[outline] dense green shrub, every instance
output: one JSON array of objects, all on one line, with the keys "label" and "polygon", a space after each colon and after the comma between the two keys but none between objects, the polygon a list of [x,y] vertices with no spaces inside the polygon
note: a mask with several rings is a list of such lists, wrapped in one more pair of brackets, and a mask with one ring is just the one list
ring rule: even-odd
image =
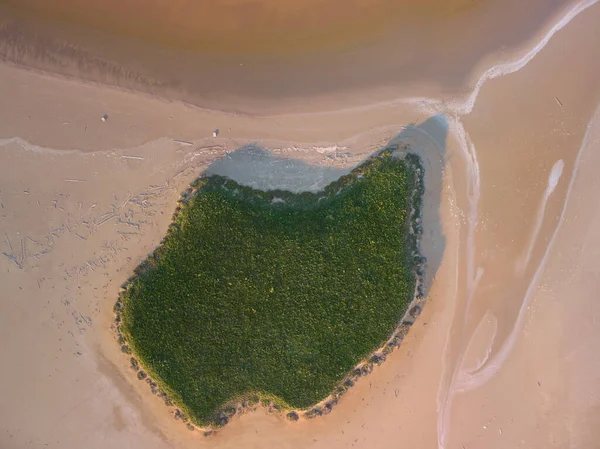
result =
[{"label": "dense green shrub", "polygon": [[280,191],[256,191],[219,176],[205,178],[192,184],[197,190],[182,205],[166,238],[156,252],[138,268],[122,296],[122,330],[139,363],[196,424],[227,422],[222,412],[229,401],[259,397],[297,409],[306,408],[325,398],[359,362],[388,339],[405,312],[415,290],[414,237],[410,235],[408,221],[417,182],[414,166],[383,152],[318,193],[293,194]]}]

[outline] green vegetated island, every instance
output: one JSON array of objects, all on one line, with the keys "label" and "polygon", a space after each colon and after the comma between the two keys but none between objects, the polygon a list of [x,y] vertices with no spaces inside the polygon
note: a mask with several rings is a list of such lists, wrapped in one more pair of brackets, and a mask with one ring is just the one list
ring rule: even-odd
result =
[{"label": "green vegetated island", "polygon": [[239,403],[252,404],[261,400],[283,409],[305,410],[334,393],[342,393],[354,368],[392,337],[416,292],[421,259],[417,250],[419,211],[423,190],[421,165],[418,156],[395,157],[387,149],[319,192],[294,194],[282,191],[258,191],[217,175],[197,179],[183,198],[166,237],[156,251],[140,266],[124,288],[115,307],[122,351],[132,353],[132,364],[140,379],[146,379],[168,402],[176,404],[194,423],[203,426],[224,425]]}]

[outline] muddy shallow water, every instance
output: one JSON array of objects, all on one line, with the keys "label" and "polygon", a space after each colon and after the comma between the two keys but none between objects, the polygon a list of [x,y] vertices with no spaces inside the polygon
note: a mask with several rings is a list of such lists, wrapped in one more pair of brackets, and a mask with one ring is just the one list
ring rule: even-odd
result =
[{"label": "muddy shallow water", "polygon": [[333,100],[346,106],[365,103],[356,93],[357,89],[368,91],[369,103],[405,96],[437,96],[454,92],[472,81],[473,70],[487,58],[508,55],[534,36],[539,27],[569,6],[568,0],[531,0],[525,8],[519,0],[478,2],[470,0],[388,1],[367,2],[361,1],[312,0],[305,2],[264,0],[251,2],[244,0],[155,2],[142,8],[138,0],[115,1],[67,0],[52,3],[30,0],[5,2],[0,7],[0,59],[76,77],[156,94],[211,109],[258,114],[323,110]]}]

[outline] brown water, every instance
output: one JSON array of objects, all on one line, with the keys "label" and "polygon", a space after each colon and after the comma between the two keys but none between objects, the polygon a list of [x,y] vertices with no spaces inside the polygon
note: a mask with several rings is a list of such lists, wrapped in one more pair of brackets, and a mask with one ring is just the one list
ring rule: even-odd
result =
[{"label": "brown water", "polygon": [[396,0],[345,0],[235,0],[63,0],[52,2],[41,0],[7,0],[7,4],[45,19],[73,23],[116,35],[137,38],[153,43],[185,50],[218,53],[224,52],[241,53],[286,52],[292,50],[322,49],[334,45],[354,43],[394,26],[418,25],[427,26],[476,6],[480,0]]},{"label": "brown water", "polygon": [[58,2],[5,0],[0,9],[0,58],[22,65],[180,100],[207,108],[255,114],[317,110],[322,107],[324,96],[358,104],[355,93],[359,89],[367,92],[368,104],[404,95],[431,97],[457,90],[469,82],[477,65],[490,54],[509,53],[533,36],[537,29],[568,4],[568,0],[531,0],[524,9],[519,0],[476,2],[469,0],[390,1],[386,0],[364,1],[310,0],[306,2],[246,1],[154,2],[143,4],[135,0],[82,1],[64,0]]}]

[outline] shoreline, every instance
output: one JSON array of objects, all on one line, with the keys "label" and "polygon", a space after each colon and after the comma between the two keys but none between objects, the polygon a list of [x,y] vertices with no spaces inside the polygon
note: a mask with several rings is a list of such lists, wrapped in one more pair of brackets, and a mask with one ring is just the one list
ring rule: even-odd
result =
[{"label": "shoreline", "polygon": [[[88,104],[84,107],[90,111],[83,117],[66,117],[62,123],[71,128],[71,121],[80,122],[72,135],[61,135],[61,141],[53,140],[45,142],[25,131],[10,132],[6,130],[23,128],[15,123],[23,118],[12,115],[0,116],[4,123],[0,125],[0,138],[21,138],[35,145],[69,149],[103,150],[141,145],[166,136],[174,140],[195,141],[202,139],[204,144],[218,146],[228,142],[227,148],[233,149],[239,146],[231,141],[262,142],[277,140],[283,142],[310,142],[314,146],[336,145],[335,141],[307,138],[314,135],[317,128],[322,135],[332,135],[331,131],[323,129],[322,123],[335,117],[336,121],[345,116],[380,115],[386,111],[398,118],[385,125],[363,125],[363,130],[343,129],[346,140],[350,132],[356,138],[367,131],[371,133],[378,128],[398,128],[398,123],[413,124],[415,115],[425,118],[438,113],[461,116],[469,115],[481,87],[488,81],[517,71],[531,60],[547,43],[549,39],[582,11],[595,4],[597,0],[582,0],[566,11],[556,14],[561,20],[555,20],[542,35],[541,41],[532,40],[517,61],[504,57],[497,61],[498,55],[489,56],[474,67],[467,83],[469,88],[462,88],[452,93],[438,93],[430,97],[408,96],[373,102],[370,91],[360,91],[352,93],[355,98],[369,98],[369,103],[350,105],[342,99],[334,99],[322,95],[316,103],[346,105],[340,108],[324,109],[320,106],[316,111],[272,112],[264,115],[211,109],[180,101],[172,101],[152,93],[94,82],[67,75],[63,75],[3,61],[0,68],[9,70],[7,86],[14,90],[15,76],[30,76],[41,81],[51,79],[57,85],[76,85],[86,97],[97,88],[110,92],[114,98],[123,97],[142,99],[147,103],[146,108],[168,109],[173,112],[169,115],[161,114],[160,123],[151,130],[146,127],[144,134],[133,131],[138,137],[123,139],[124,135],[132,135],[131,131],[143,127],[143,115],[148,115],[145,110],[126,110],[127,123],[119,123],[118,129],[112,129],[112,121],[119,120],[119,108],[125,106],[120,99],[107,108],[100,109]],[[108,126],[113,137],[97,126],[97,118],[107,109],[111,113]],[[309,120],[313,128],[299,139],[293,134],[298,134],[298,123]],[[90,136],[83,133],[90,127],[107,145],[91,144]],[[29,116],[33,126],[44,131],[44,135],[52,134],[47,124],[38,124],[42,117],[36,118]],[[275,139],[265,137],[265,129],[281,127],[282,121],[286,125]],[[231,132],[221,132],[218,139],[200,138],[201,134],[209,136],[215,128],[222,126]],[[256,120],[264,122],[261,132],[257,132],[255,124]],[[176,115],[183,117],[191,115],[195,116],[191,121],[189,116],[175,124]],[[145,120],[155,122],[159,117],[153,114]],[[201,123],[211,121],[212,125],[198,127],[196,123]],[[496,58],[496,64],[488,65]],[[385,140],[379,140],[379,146],[383,144]],[[95,115],[90,117],[91,109]]]},{"label": "shoreline", "polygon": [[[183,53],[177,57],[177,52],[151,46],[142,42],[123,42],[120,46],[114,37],[92,30],[88,48],[80,35],[76,41],[80,43],[64,55],[45,54],[44,46],[35,51],[45,56],[41,63],[34,58],[26,57],[29,36],[26,31],[19,31],[19,50],[0,47],[0,58],[6,62],[18,63],[20,67],[30,67],[112,87],[144,93],[171,101],[183,101],[205,110],[255,116],[281,115],[288,113],[309,113],[327,110],[329,105],[335,103],[353,107],[412,96],[436,98],[460,94],[481,76],[481,69],[491,62],[508,57],[512,51],[519,51],[524,41],[534,41],[542,29],[564,13],[568,2],[557,0],[551,5],[543,1],[537,7],[542,18],[528,26],[522,25],[524,36],[511,46],[504,42],[508,37],[495,36],[501,43],[489,44],[487,50],[473,47],[469,62],[464,64],[469,70],[450,82],[446,71],[437,67],[432,75],[407,78],[402,75],[411,65],[432,66],[437,58],[443,68],[442,56],[434,44],[428,42],[429,57],[405,48],[406,60],[400,55],[395,56],[403,61],[400,67],[389,64],[390,56],[397,52],[392,49],[405,39],[402,34],[387,33],[378,40],[368,42],[349,52],[339,61],[332,54],[299,56],[292,62],[279,62],[274,58],[256,57],[255,63],[249,55],[234,55],[223,61],[210,57],[204,62],[185,63],[198,57],[191,53]],[[136,66],[127,67],[128,59],[119,53],[112,58],[105,45],[96,44],[103,39],[113,39],[112,47],[121,48],[120,52],[136,52]],[[165,66],[178,68],[179,77],[177,81],[167,72],[152,68],[151,60],[166,61]],[[491,21],[490,16],[499,12],[483,7],[464,14],[468,17],[476,14],[478,20]],[[85,66],[99,64],[108,75],[99,76],[97,68],[90,68],[88,73],[80,68],[75,69],[70,58],[80,58]],[[68,45],[69,33],[62,33],[60,40],[53,44],[50,38],[47,45],[61,48]],[[381,66],[375,74],[363,70],[354,74],[362,60],[366,66]],[[337,81],[338,75],[348,79],[343,90],[339,90],[339,82],[328,78],[330,71]],[[310,77],[305,85],[299,81],[298,72]],[[253,86],[254,91],[238,91],[238,86]],[[48,63],[54,60],[62,62],[54,71]],[[46,33],[52,26],[45,24],[36,27]],[[451,26],[459,27],[463,18],[459,15]],[[281,85],[281,89],[271,91],[264,86]],[[461,35],[453,29],[445,29],[444,33]],[[382,73],[398,73],[392,77],[382,77]],[[156,52],[155,56],[146,60],[144,55]],[[123,78],[111,80],[111,72]],[[28,30],[23,23],[18,29]],[[146,80],[140,85],[136,79]]]}]

